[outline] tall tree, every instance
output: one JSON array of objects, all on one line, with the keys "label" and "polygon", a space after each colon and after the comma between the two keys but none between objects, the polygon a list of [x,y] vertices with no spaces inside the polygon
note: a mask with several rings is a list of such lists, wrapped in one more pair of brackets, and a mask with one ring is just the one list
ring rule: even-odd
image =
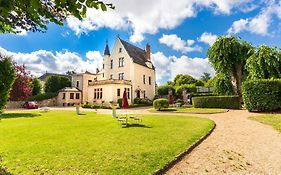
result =
[{"label": "tall tree", "polygon": [[281,53],[280,51],[278,52],[276,47],[270,47],[263,45],[262,45],[255,49],[253,54],[247,59],[246,68],[246,69],[248,73],[248,78],[251,79],[262,79],[277,78],[281,78]]},{"label": "tall tree", "polygon": [[10,91],[14,82],[15,78],[15,72],[13,64],[10,58],[4,56],[0,54],[0,113],[2,113],[5,106],[9,97]]},{"label": "tall tree", "polygon": [[30,72],[25,69],[27,68],[23,65],[17,65],[14,61],[14,65],[16,73],[16,78],[11,91],[10,96],[10,100],[14,101],[25,100],[31,96],[32,94],[31,81]]},{"label": "tall tree", "polygon": [[20,29],[28,31],[43,31],[47,29],[47,25],[50,21],[61,26],[68,16],[72,15],[80,20],[84,17],[86,17],[86,12],[88,8],[103,9],[101,10],[105,11],[109,8],[114,9],[113,5],[109,3],[105,3],[99,0],[0,0],[0,33],[17,33]]},{"label": "tall tree", "polygon": [[208,73],[204,72],[200,79],[203,81],[207,82],[208,81],[212,78],[211,77],[210,73]]},{"label": "tall tree", "polygon": [[47,77],[44,90],[46,91],[44,92],[50,92],[55,93],[59,91],[61,89],[65,87],[69,87],[71,86],[71,82],[70,79],[62,76],[53,75],[55,76],[51,76]]},{"label": "tall tree", "polygon": [[186,84],[193,84],[197,82],[197,80],[193,77],[189,75],[179,74],[174,78],[174,85],[178,86]]},{"label": "tall tree", "polygon": [[42,86],[38,78],[34,77],[34,79],[33,77],[31,82],[32,92],[32,96],[34,96],[41,93],[42,87]]},{"label": "tall tree", "polygon": [[234,36],[223,36],[218,38],[214,44],[210,47],[207,53],[209,60],[216,71],[218,73],[220,73],[220,75],[225,75],[230,77],[231,79],[233,92],[237,95],[242,99],[241,86],[243,78],[244,73],[244,66],[246,62],[247,59],[251,54],[252,47],[251,44],[238,38]]}]

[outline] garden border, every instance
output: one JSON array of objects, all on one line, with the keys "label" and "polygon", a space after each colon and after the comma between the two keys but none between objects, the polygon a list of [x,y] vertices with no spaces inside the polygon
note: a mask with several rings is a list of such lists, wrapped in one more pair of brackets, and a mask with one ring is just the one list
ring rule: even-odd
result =
[{"label": "garden border", "polygon": [[192,145],[186,150],[177,155],[174,160],[173,160],[169,162],[163,167],[157,170],[152,174],[154,175],[162,175],[164,174],[175,165],[179,162],[187,155],[192,152],[194,148],[195,148],[199,145],[206,139],[209,137],[216,127],[216,123],[214,123],[214,127],[204,136],[200,138],[197,142]]}]

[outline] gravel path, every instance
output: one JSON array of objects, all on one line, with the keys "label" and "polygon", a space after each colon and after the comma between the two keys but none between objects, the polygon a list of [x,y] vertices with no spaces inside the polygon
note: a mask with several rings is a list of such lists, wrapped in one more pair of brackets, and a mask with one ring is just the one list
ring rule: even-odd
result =
[{"label": "gravel path", "polygon": [[239,175],[244,174],[281,175],[281,134],[270,126],[259,123],[259,122],[248,119],[249,116],[259,114],[250,113],[245,110],[231,110],[230,112],[224,113],[208,115],[203,115],[211,119],[217,124],[217,126],[213,133],[203,142],[181,161],[169,170],[166,174],[172,175],[175,174],[235,174]]}]

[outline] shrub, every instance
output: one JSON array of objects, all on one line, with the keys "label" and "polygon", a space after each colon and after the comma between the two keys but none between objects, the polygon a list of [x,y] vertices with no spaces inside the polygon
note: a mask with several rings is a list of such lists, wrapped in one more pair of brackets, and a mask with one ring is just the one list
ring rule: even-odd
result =
[{"label": "shrub", "polygon": [[169,106],[168,100],[163,98],[159,98],[161,99],[157,99],[153,101],[153,106],[156,110],[160,110],[164,108],[168,108]]},{"label": "shrub", "polygon": [[120,98],[117,100],[117,102],[120,108],[122,107],[122,100],[124,99]]},{"label": "shrub", "polygon": [[162,85],[164,86],[159,86],[157,89],[157,95],[161,96],[168,95],[169,89],[171,89],[173,93],[173,96],[175,94],[175,90],[173,86],[171,85]]},{"label": "shrub", "polygon": [[192,93],[189,95],[190,103],[191,105],[192,103],[192,98],[194,97],[198,97],[213,96],[217,96],[217,94],[213,93]]},{"label": "shrub", "polygon": [[270,80],[266,79],[262,79],[258,80],[251,80],[243,82],[242,88],[244,103],[247,110],[252,111],[276,111],[281,109],[281,79]]},{"label": "shrub", "polygon": [[237,96],[207,96],[205,97],[193,97],[192,100],[193,106],[196,108],[215,108],[232,109],[239,109],[240,107],[239,97]]},{"label": "shrub", "polygon": [[65,87],[69,87],[71,86],[71,82],[69,78],[62,76],[52,75],[54,76],[48,76],[45,83],[45,89],[44,87],[45,92],[57,92],[61,89]]},{"label": "shrub", "polygon": [[185,102],[181,99],[177,99],[179,100],[176,100],[176,103],[180,105],[181,107],[184,103]]},{"label": "shrub", "polygon": [[137,98],[134,99],[134,104],[141,104],[148,105],[152,105],[152,101],[149,99],[142,99],[137,97]]},{"label": "shrub", "polygon": [[141,99],[137,97],[134,99],[134,104],[141,104]]},{"label": "shrub", "polygon": [[185,88],[187,92],[187,93],[196,92],[197,92],[197,89],[195,85],[193,84],[185,84],[187,85],[177,86],[176,86],[175,90],[176,88],[176,93],[178,97],[181,97],[182,96],[182,92]]},{"label": "shrub", "polygon": [[39,94],[29,98],[28,100],[33,101],[40,101],[56,97],[58,94],[56,93],[42,93],[44,94]]}]

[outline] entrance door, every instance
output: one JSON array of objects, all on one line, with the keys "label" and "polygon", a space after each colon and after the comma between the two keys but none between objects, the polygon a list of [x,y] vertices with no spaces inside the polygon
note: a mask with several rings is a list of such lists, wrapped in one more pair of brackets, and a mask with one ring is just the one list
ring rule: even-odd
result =
[{"label": "entrance door", "polygon": [[136,92],[137,96],[136,94],[137,98],[140,98],[140,90],[137,90]]}]

